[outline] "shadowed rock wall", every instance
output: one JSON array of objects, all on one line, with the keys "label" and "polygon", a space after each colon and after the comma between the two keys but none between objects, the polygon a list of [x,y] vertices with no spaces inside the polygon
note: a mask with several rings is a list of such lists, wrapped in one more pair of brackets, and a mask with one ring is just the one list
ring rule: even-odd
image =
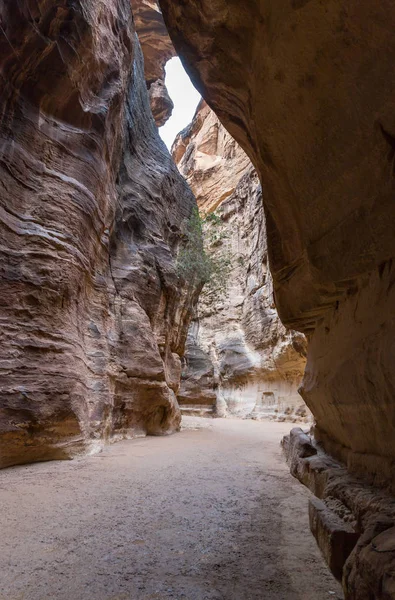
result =
[{"label": "shadowed rock wall", "polygon": [[325,2],[287,2],[280,5],[269,0],[250,0],[241,4],[234,0],[176,2],[160,1],[174,43],[199,89],[226,127],[251,157],[264,185],[270,260],[279,315],[286,325],[308,333],[311,338],[304,397],[317,418],[318,429],[353,455],[380,455],[391,461],[395,460],[392,393],[394,378],[388,367],[395,355],[388,341],[393,330],[393,316],[384,310],[387,303],[393,306],[394,208],[393,147],[395,81],[392,76],[395,42],[392,32],[395,16],[392,3],[350,2],[346,8],[340,0]]},{"label": "shadowed rock wall", "polygon": [[158,128],[163,126],[170,117],[174,106],[165,84],[165,68],[167,61],[177,55],[170,39],[157,0],[131,0],[136,28],[144,56],[144,71],[150,98],[151,109]]},{"label": "shadowed rock wall", "polygon": [[180,363],[195,291],[182,288],[175,274],[174,258],[181,240],[180,227],[191,211],[195,201],[157,134],[148,101],[141,54],[133,26],[129,0],[55,2],[43,0],[34,4],[21,0],[17,2],[0,2],[0,14],[3,31],[0,40],[2,88],[0,99],[1,113],[0,190],[1,264],[0,316],[1,320],[0,381],[0,466],[72,456],[95,449],[106,439],[145,433],[161,434],[177,430],[181,417],[175,396],[179,385]]},{"label": "shadowed rock wall", "polygon": [[[344,2],[340,0],[319,1],[226,0],[160,1],[176,49],[182,57],[197,87],[223,123],[248,154],[258,171],[265,193],[269,256],[277,308],[284,324],[309,335],[308,359],[302,394],[317,421],[316,436],[330,453],[345,463],[350,471],[376,484],[394,488],[395,459],[394,346],[395,267],[394,209],[395,81],[393,74],[395,9],[389,0],[375,4],[368,0]],[[346,594],[359,600],[393,597],[380,582],[383,574],[373,570],[368,576],[377,577],[375,584],[361,582],[368,573],[354,557],[361,584],[355,595],[346,581]]]}]

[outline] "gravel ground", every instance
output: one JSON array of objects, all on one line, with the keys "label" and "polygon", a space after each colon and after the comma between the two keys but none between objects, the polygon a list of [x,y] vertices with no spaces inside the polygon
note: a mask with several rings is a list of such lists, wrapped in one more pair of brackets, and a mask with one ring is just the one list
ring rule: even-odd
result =
[{"label": "gravel ground", "polygon": [[101,454],[69,462],[53,462],[7,469],[0,473],[0,599],[8,600],[326,600],[342,598],[339,586],[330,575],[309,531],[307,511],[308,491],[290,476],[279,449],[280,438],[289,431],[289,424],[240,420],[212,420],[187,418],[181,433],[169,437],[136,439],[107,447]]}]

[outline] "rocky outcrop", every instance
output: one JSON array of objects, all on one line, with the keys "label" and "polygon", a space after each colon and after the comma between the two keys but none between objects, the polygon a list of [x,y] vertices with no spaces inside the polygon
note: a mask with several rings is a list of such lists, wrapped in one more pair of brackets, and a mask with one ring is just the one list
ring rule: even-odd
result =
[{"label": "rocky outcrop", "polygon": [[219,402],[217,398],[218,392],[218,376],[215,369],[213,357],[210,354],[210,348],[205,348],[200,333],[200,321],[194,320],[191,325],[187,338],[185,354],[182,363],[181,384],[177,396],[181,411],[185,415],[191,415],[207,417],[219,414],[223,415],[227,409],[219,411]]},{"label": "rocky outcrop", "polygon": [[191,124],[177,136],[172,148],[172,155],[179,169],[193,190],[197,200],[200,212],[206,214],[215,210],[223,202],[233,194],[240,180],[251,165],[250,161],[244,152],[221,124],[217,116],[202,99]]},{"label": "rocky outcrop", "polygon": [[306,435],[301,429],[295,428],[283,441],[283,448],[292,473],[296,477],[314,493],[309,502],[310,527],[325,558],[335,577],[343,581],[343,587],[348,600],[368,600],[372,599],[387,600],[394,598],[395,591],[393,574],[395,545],[395,500],[391,494],[349,474],[345,465],[328,456],[320,445],[310,435]]},{"label": "rocky outcrop", "polygon": [[140,43],[144,54],[144,68],[145,78],[149,86],[158,80],[164,80],[165,76],[165,68],[166,64],[172,57],[176,56],[176,52],[168,34],[158,2],[155,0],[131,0],[136,30],[138,34]]},{"label": "rocky outcrop", "polygon": [[[274,2],[253,0],[242,3],[220,0],[215,5],[197,0],[187,2],[160,0],[174,42],[197,85],[217,115],[250,156],[264,184],[270,259],[276,302],[284,324],[308,333],[311,339],[303,394],[317,419],[318,429],[356,457],[379,455],[390,462],[395,459],[392,394],[394,353],[389,340],[393,338],[393,290],[395,242],[392,234],[395,216],[393,204],[393,126],[394,82],[391,76],[395,45],[390,24],[395,20],[394,8],[386,2],[378,7],[366,0],[345,5],[339,0],[323,4],[293,2],[280,9]],[[383,467],[367,460],[374,472]]]},{"label": "rocky outcrop", "polygon": [[297,391],[305,369],[306,341],[302,334],[286,331],[279,319],[274,303],[272,278],[269,271],[265,221],[261,188],[257,175],[245,153],[220,123],[206,103],[202,100],[191,125],[180,134],[173,145],[172,152],[179,169],[186,178],[197,198],[199,208],[202,214],[212,213],[216,209],[217,218],[205,223],[208,254],[220,265],[224,255],[230,262],[225,290],[213,290],[211,284],[201,295],[196,311],[196,316],[189,333],[183,371],[182,383],[178,398],[184,412],[227,414],[257,418],[262,417],[300,419],[307,419],[308,411]]},{"label": "rocky outcrop", "polygon": [[158,128],[163,126],[168,120],[171,117],[174,106],[167,89],[164,80],[160,79],[150,85],[149,90],[149,94],[151,110]]},{"label": "rocky outcrop", "polygon": [[175,257],[182,237],[181,228],[196,203],[158,135],[149,107],[141,54],[133,25],[129,0],[58,2],[43,0],[33,4],[25,1],[0,3],[3,34],[0,40],[2,86],[1,97],[1,209],[1,284],[0,299],[1,337],[0,364],[0,466],[67,457],[95,450],[107,439],[148,433],[161,434],[177,430],[181,416],[176,399],[181,370],[180,361],[196,291],[181,284],[175,272]]},{"label": "rocky outcrop", "polygon": [[[395,82],[393,76],[395,11],[391,2],[373,3],[367,0],[316,2],[294,1],[280,4],[270,0],[220,0],[216,2],[161,0],[162,10],[176,48],[206,101],[250,157],[265,189],[264,201],[267,220],[268,246],[276,303],[283,323],[309,335],[308,359],[302,394],[317,421],[315,433],[327,450],[347,465],[348,470],[384,486],[394,486],[395,443],[394,364],[395,247],[394,224]],[[375,588],[369,598],[384,598]],[[361,568],[360,588],[368,573]],[[346,597],[353,597],[350,586],[346,583]],[[368,576],[375,577],[374,566]]]},{"label": "rocky outcrop", "polygon": [[145,76],[149,92],[151,108],[157,127],[162,127],[171,116],[174,105],[168,93],[165,83],[165,66],[168,60],[177,55],[170,39],[157,0],[131,0],[136,28],[143,51]]}]

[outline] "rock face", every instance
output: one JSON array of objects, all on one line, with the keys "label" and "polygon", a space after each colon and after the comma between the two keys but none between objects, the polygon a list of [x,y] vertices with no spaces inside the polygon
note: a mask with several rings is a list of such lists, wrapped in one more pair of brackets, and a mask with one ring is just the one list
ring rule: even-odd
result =
[{"label": "rock face", "polygon": [[167,31],[160,8],[156,0],[131,0],[136,30],[138,34],[140,43],[144,54],[144,67],[145,77],[148,85],[150,85],[158,80],[164,80],[165,74],[165,65],[176,53]]},{"label": "rock face", "polygon": [[363,479],[350,476],[345,466],[323,452],[322,446],[297,427],[283,441],[283,446],[292,474],[308,487],[314,495],[309,502],[310,527],[325,558],[335,577],[343,581],[343,586],[347,600],[390,600],[395,597],[394,578],[393,574],[395,541],[395,500],[389,492],[367,484]]},{"label": "rock face", "polygon": [[[270,260],[279,315],[287,325],[308,333],[311,339],[304,395],[317,419],[317,428],[350,454],[350,462],[376,455],[395,460],[393,385],[393,314],[393,259],[395,254],[393,188],[393,117],[395,81],[391,77],[395,46],[392,30],[395,12],[388,1],[374,7],[370,1],[344,3],[338,0],[323,4],[292,2],[281,8],[270,0],[249,0],[241,4],[233,0],[219,0],[214,4],[197,0],[187,2],[160,0],[176,48],[188,66],[194,80],[223,123],[251,157],[265,188]],[[383,470],[379,463],[372,470]]]},{"label": "rock face", "polygon": [[173,102],[170,97],[167,89],[164,80],[160,79],[151,84],[149,90],[149,94],[151,110],[155,120],[157,127],[162,127],[167,121],[171,117],[174,106]]},{"label": "rock face", "polygon": [[144,71],[150,98],[151,109],[158,127],[163,126],[170,117],[174,106],[165,84],[165,66],[168,60],[177,55],[170,39],[158,4],[156,0],[131,0],[136,28],[144,56]]},{"label": "rock face", "polygon": [[181,238],[180,229],[196,202],[176,169],[158,134],[150,111],[140,51],[133,24],[129,0],[57,2],[43,0],[34,4],[21,0],[14,3],[0,2],[3,35],[0,39],[0,54],[2,79],[1,104],[1,247],[0,467],[26,462],[71,457],[81,452],[92,451],[106,439],[147,433],[160,434],[176,431],[181,420],[176,398],[180,376],[180,361],[196,291],[181,286],[175,272],[175,257]]},{"label": "rock face", "polygon": [[184,412],[228,414],[253,417],[304,418],[308,412],[302,399],[297,392],[305,369],[306,341],[302,334],[286,331],[280,321],[274,304],[272,279],[269,271],[265,221],[261,188],[257,175],[245,153],[224,128],[206,103],[202,101],[191,125],[180,134],[173,145],[172,153],[181,172],[186,178],[197,198],[199,208],[202,213],[210,213],[216,209],[219,220],[206,224],[207,252],[217,259],[225,254],[231,262],[225,294],[215,293],[210,287],[201,295],[196,311],[196,316],[189,333],[181,387],[178,398]]},{"label": "rock face", "polygon": [[179,169],[193,190],[201,213],[208,213],[213,211],[232,195],[242,177],[251,165],[249,158],[221,124],[217,116],[208,106],[205,101],[201,100],[191,125],[179,134],[173,145],[172,152],[173,157]]},{"label": "rock face", "polygon": [[[391,2],[373,3],[367,0],[315,2],[293,1],[280,4],[271,0],[219,0],[210,3],[203,0],[161,0],[162,9],[175,45],[200,92],[252,160],[264,185],[269,254],[276,302],[284,324],[309,334],[308,359],[302,394],[317,421],[316,435],[330,453],[347,464],[349,471],[365,477],[377,484],[394,488],[395,437],[394,368],[395,245],[394,170],[395,127],[395,81],[392,74],[395,51],[395,12]],[[359,572],[359,588],[370,591],[355,595],[346,581],[346,597],[391,598],[394,592],[379,591],[379,573],[354,555],[353,569]]]}]

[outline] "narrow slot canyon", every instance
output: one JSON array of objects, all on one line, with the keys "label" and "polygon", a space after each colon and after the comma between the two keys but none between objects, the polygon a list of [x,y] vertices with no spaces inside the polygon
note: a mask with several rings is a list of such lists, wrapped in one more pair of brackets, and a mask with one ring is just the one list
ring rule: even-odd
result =
[{"label": "narrow slot canyon", "polygon": [[2,84],[0,95],[0,280],[0,600],[327,600],[395,600],[395,482],[394,211],[395,81],[393,74],[395,9],[390,2],[323,0],[188,0],[0,0],[0,57]]}]

